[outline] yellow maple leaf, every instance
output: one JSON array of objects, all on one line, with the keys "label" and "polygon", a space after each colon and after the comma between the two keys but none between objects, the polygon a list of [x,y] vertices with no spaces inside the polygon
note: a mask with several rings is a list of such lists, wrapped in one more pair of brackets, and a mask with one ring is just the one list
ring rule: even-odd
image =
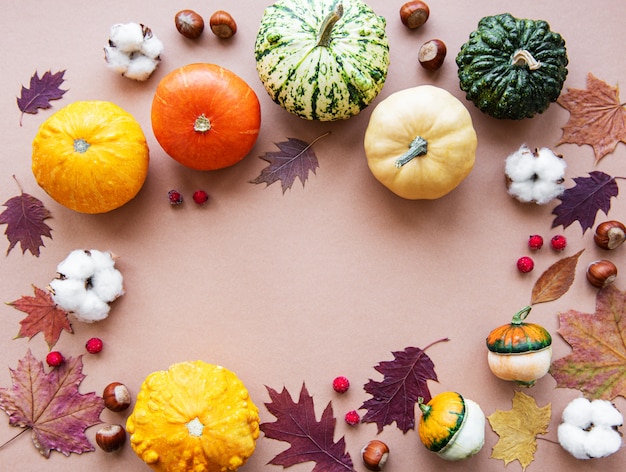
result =
[{"label": "yellow maple leaf", "polygon": [[487,418],[493,430],[499,435],[499,440],[493,448],[491,458],[503,460],[506,465],[515,460],[519,461],[523,470],[534,460],[534,454],[537,448],[536,437],[540,434],[546,434],[551,416],[551,403],[539,409],[533,398],[521,392],[516,391],[512,403],[512,409],[508,411],[497,410]]}]

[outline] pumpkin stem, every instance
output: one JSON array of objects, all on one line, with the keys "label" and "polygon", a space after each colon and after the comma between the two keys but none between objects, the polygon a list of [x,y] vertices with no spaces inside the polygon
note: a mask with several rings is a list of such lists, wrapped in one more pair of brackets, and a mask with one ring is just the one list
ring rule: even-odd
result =
[{"label": "pumpkin stem", "polygon": [[330,45],[331,37],[332,30],[337,21],[343,16],[344,11],[343,4],[339,3],[334,11],[328,14],[324,20],[321,27],[318,35],[318,39],[317,46],[327,47]]},{"label": "pumpkin stem", "polygon": [[211,124],[209,119],[203,114],[196,118],[194,125],[194,131],[204,133],[210,130],[211,128]]},{"label": "pumpkin stem", "polygon": [[531,70],[536,70],[540,68],[542,64],[534,58],[530,52],[526,50],[521,49],[516,51],[513,55],[512,60],[512,65],[518,66],[520,67],[526,65]]},{"label": "pumpkin stem", "polygon": [[75,151],[82,154],[82,153],[86,152],[90,145],[87,141],[81,138],[82,139],[75,139],[73,145]]},{"label": "pumpkin stem", "polygon": [[417,136],[409,145],[409,150],[397,159],[395,163],[396,168],[400,168],[406,164],[414,158],[427,154],[428,145],[427,141],[423,138],[421,136]]},{"label": "pumpkin stem", "polygon": [[418,405],[421,411],[424,416],[428,416],[432,408],[431,406],[423,402],[426,400],[422,397],[418,397]]},{"label": "pumpkin stem", "polygon": [[527,306],[515,314],[513,317],[511,324],[516,325],[521,325],[526,318],[530,312],[532,308],[531,306]]},{"label": "pumpkin stem", "polygon": [[200,421],[198,417],[197,417],[185,424],[188,430],[188,433],[192,436],[201,437],[203,432],[204,426]]}]

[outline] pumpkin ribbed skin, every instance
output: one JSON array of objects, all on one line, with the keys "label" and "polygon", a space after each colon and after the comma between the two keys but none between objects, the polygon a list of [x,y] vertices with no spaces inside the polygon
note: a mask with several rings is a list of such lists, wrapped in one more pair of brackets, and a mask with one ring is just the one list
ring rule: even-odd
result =
[{"label": "pumpkin ribbed skin", "polygon": [[486,340],[487,348],[493,352],[503,354],[516,354],[542,350],[551,345],[552,339],[548,331],[543,327],[537,324],[521,322],[515,322],[496,328],[490,332]]},{"label": "pumpkin ribbed skin", "polygon": [[[500,119],[518,119],[529,118],[546,110],[559,96],[566,78],[568,61],[564,40],[559,34],[551,31],[548,23],[542,20],[518,19],[506,13],[498,15],[484,17],[479,21],[477,29],[470,34],[469,39],[461,48],[456,58],[460,87],[481,111]],[[526,51],[538,64],[537,68],[515,54],[519,51]]]},{"label": "pumpkin ribbed skin", "polygon": [[[384,18],[376,15],[370,7],[360,0],[279,0],[265,10],[255,44],[255,55],[259,77],[271,98],[288,111],[305,119],[327,121],[346,119],[358,113],[376,97],[384,85],[389,64],[389,47],[385,29],[386,23]],[[323,24],[327,17],[340,6],[344,11],[332,28],[327,45],[318,45]]]},{"label": "pumpkin ribbed skin", "polygon": [[255,442],[259,435],[259,422],[258,409],[251,400],[246,388],[234,373],[222,367],[200,361],[176,363],[166,371],[154,372],[145,379],[137,396],[135,407],[126,424],[132,448],[153,470],[161,472],[233,472],[243,465],[255,450]]},{"label": "pumpkin ribbed skin", "polygon": [[459,394],[455,392],[443,392],[432,398],[422,409],[422,415],[420,421],[418,430],[421,441],[430,451],[437,452],[444,448],[454,436],[460,428],[463,423],[465,414],[465,403],[463,397]]},{"label": "pumpkin ribbed skin", "polygon": [[120,207],[135,197],[145,182],[149,164],[149,151],[145,136],[139,124],[132,115],[113,103],[104,101],[77,101],[59,110],[42,123],[33,142],[32,157],[32,170],[38,184],[55,200],[62,205],[78,212],[92,214],[109,212]]}]

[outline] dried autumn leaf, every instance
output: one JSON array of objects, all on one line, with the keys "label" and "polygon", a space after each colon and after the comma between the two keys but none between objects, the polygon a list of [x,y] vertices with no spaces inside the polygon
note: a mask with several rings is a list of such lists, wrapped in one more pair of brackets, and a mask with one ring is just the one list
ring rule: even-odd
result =
[{"label": "dried autumn leaf", "polygon": [[613,87],[589,73],[587,77],[587,89],[569,89],[557,99],[557,103],[570,112],[570,117],[566,125],[563,129],[563,134],[558,144],[568,143],[580,145],[591,145],[594,151],[596,163],[608,154],[613,152],[619,141],[626,142],[626,109],[620,101],[618,87]]},{"label": "dried autumn leaf", "polygon": [[336,422],[330,401],[325,409],[319,422],[316,419],[313,400],[303,383],[298,401],[296,404],[285,387],[280,393],[266,386],[272,402],[265,404],[269,412],[277,418],[276,422],[268,423],[261,423],[260,428],[266,437],[291,443],[290,447],[273,458],[269,463],[286,467],[310,461],[316,462],[312,472],[338,472],[353,471],[353,464],[349,454],[346,450],[343,436],[338,442],[333,442]]},{"label": "dried autumn leaf", "polygon": [[67,456],[71,453],[93,452],[94,448],[85,435],[85,431],[88,427],[101,423],[100,415],[104,407],[103,399],[94,393],[82,394],[77,390],[85,376],[82,372],[82,356],[75,358],[67,358],[63,364],[46,373],[42,362],[35,359],[30,350],[24,358],[19,361],[17,369],[10,369],[13,385],[9,388],[0,388],[0,407],[9,417],[9,425],[30,429],[34,445],[43,456],[48,458],[53,449]]},{"label": "dried autumn leaf", "polygon": [[518,459],[524,471],[532,462],[537,448],[536,438],[538,434],[547,434],[551,416],[551,403],[539,409],[534,398],[516,390],[512,403],[512,409],[508,411],[498,410],[488,417],[490,425],[499,438],[492,450],[491,458],[503,460],[506,465]]},{"label": "dried autumn leaf", "polygon": [[566,257],[561,259],[548,268],[539,278],[534,285],[531,296],[531,305],[557,300],[568,291],[574,281],[577,262],[584,249],[572,256]]},{"label": "dried autumn leaf", "polygon": [[5,232],[10,244],[6,252],[7,256],[19,241],[23,253],[29,250],[33,256],[40,256],[40,247],[44,246],[42,237],[45,236],[52,240],[51,229],[44,221],[52,216],[40,200],[28,194],[21,191],[20,195],[9,199],[3,205],[8,208],[0,214],[0,224],[7,224]]},{"label": "dried autumn leaf", "polygon": [[33,286],[35,297],[24,296],[19,299],[7,304],[29,315],[20,322],[21,328],[16,338],[26,337],[31,338],[42,331],[44,338],[50,350],[55,345],[59,338],[62,331],[73,332],[68,316],[67,312],[59,308],[53,300],[50,293],[35,286]]},{"label": "dried autumn leaf", "polygon": [[619,396],[626,397],[626,292],[622,292],[612,284],[598,291],[596,298],[596,313],[588,314],[573,310],[559,314],[559,333],[572,348],[572,352],[564,357],[553,361],[550,372],[556,381],[557,387],[579,389],[587,398],[611,400]]},{"label": "dried autumn leaf", "polygon": [[603,172],[594,171],[589,173],[589,177],[582,177],[574,178],[575,186],[567,189],[558,197],[562,203],[555,207],[552,213],[556,215],[551,227],[562,225],[565,229],[575,221],[579,222],[584,232],[593,226],[598,211],[602,210],[606,215],[610,211],[611,197],[618,197],[619,189],[615,178]]},{"label": "dried autumn leaf", "polygon": [[266,183],[267,186],[279,180],[281,181],[283,195],[292,186],[296,178],[299,178],[304,186],[310,172],[314,173],[319,166],[317,158],[311,147],[316,143],[316,142],[331,133],[327,132],[317,138],[310,144],[298,139],[292,138],[287,138],[287,141],[276,143],[280,151],[274,152],[267,152],[260,158],[270,163],[252,183]]},{"label": "dried autumn leaf", "polygon": [[[434,364],[425,352],[432,344],[423,350],[415,347],[408,347],[403,351],[393,352],[394,360],[381,362],[374,368],[384,376],[382,381],[369,380],[363,389],[373,397],[366,400],[360,408],[368,410],[361,420],[366,423],[376,422],[379,434],[386,425],[390,425],[395,421],[399,429],[405,433],[415,427],[415,406],[421,397],[426,404],[432,397],[427,384],[428,380],[438,381],[434,368]],[[435,342],[447,341],[447,338]]]},{"label": "dried autumn leaf", "polygon": [[51,107],[50,100],[56,100],[61,98],[67,91],[59,88],[64,81],[64,76],[65,70],[53,74],[49,71],[45,72],[41,79],[36,71],[30,80],[30,89],[22,86],[20,97],[16,99],[18,107],[22,112],[20,116],[20,126],[22,126],[22,120],[24,113],[35,114],[41,109],[46,109]]}]

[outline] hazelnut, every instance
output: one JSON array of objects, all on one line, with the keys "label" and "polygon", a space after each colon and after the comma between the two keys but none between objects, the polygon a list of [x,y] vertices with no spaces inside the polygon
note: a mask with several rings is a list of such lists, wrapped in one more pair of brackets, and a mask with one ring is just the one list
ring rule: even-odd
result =
[{"label": "hazelnut", "polygon": [[430,13],[428,5],[421,1],[409,1],[400,7],[400,17],[402,22],[407,28],[414,29],[421,27],[428,19]]},{"label": "hazelnut", "polygon": [[444,61],[447,51],[446,45],[440,39],[433,39],[428,41],[421,46],[418,54],[418,58],[421,66],[428,70],[434,71],[440,68]]},{"label": "hazelnut", "polygon": [[235,34],[237,30],[237,26],[235,21],[231,15],[227,11],[219,10],[214,12],[210,19],[210,26],[213,33],[220,38],[227,39],[231,37]]},{"label": "hazelnut", "polygon": [[389,448],[385,443],[379,440],[372,440],[363,447],[361,451],[361,455],[363,462],[367,469],[374,471],[381,471],[385,465],[389,454]]},{"label": "hazelnut", "polygon": [[616,248],[622,244],[626,239],[626,226],[618,221],[610,220],[612,221],[606,221],[600,224],[596,228],[594,238],[595,243],[601,248],[611,250]]},{"label": "hazelnut", "polygon": [[113,382],[106,386],[103,393],[103,398],[105,407],[112,411],[117,412],[127,409],[131,403],[131,396],[129,390],[124,384],[117,382]]},{"label": "hazelnut", "polygon": [[186,9],[178,12],[175,16],[175,24],[178,31],[184,36],[190,39],[196,39],[203,33],[204,27],[204,19],[197,13],[195,11]]},{"label": "hazelnut", "polygon": [[95,437],[97,445],[106,452],[112,452],[119,449],[124,445],[126,438],[126,431],[120,424],[109,424],[98,430]]},{"label": "hazelnut", "polygon": [[617,268],[610,260],[597,260],[588,265],[586,277],[590,284],[598,288],[602,288],[612,283],[617,276]]}]

